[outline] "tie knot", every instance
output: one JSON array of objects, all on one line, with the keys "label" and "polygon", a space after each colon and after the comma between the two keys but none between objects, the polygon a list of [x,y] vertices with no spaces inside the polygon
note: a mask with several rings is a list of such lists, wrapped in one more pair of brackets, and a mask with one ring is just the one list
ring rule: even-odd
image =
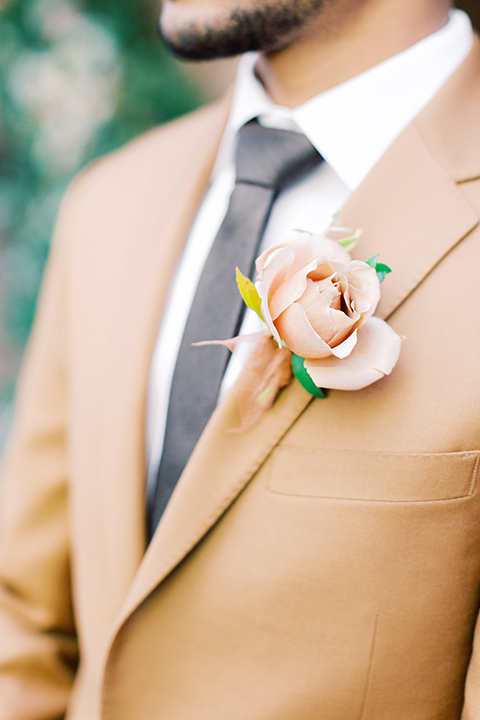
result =
[{"label": "tie knot", "polygon": [[240,128],[238,132],[238,143],[236,159],[236,182],[258,185],[280,191],[316,167],[323,159],[304,134],[290,131],[264,127],[254,120]]}]

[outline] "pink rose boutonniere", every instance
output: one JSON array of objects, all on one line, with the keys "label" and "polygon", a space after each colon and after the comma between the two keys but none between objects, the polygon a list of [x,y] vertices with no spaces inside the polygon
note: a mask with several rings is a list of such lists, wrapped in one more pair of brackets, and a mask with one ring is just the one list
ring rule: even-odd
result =
[{"label": "pink rose boutonniere", "polygon": [[[380,284],[391,269],[378,261],[378,255],[365,261],[352,260],[349,253],[360,234],[337,242],[327,237],[302,233],[265,251],[256,261],[257,278],[255,284],[237,269],[237,281],[240,292],[247,306],[256,311],[266,326],[248,363],[238,388],[238,393],[243,429],[253,424],[262,412],[271,405],[280,388],[288,383],[293,374],[306,390],[316,397],[325,398],[324,389],[359,390],[390,374],[398,359],[402,339],[385,321],[373,316],[381,295]],[[221,342],[232,350],[236,343],[250,336],[242,336]]]}]

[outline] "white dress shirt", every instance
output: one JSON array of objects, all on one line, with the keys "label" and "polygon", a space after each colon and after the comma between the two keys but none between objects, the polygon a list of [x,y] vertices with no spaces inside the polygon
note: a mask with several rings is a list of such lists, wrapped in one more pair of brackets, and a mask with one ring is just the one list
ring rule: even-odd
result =
[{"label": "white dress shirt", "polygon": [[[394,141],[434,96],[465,58],[472,46],[473,34],[469,17],[460,10],[452,10],[448,23],[443,28],[409,48],[334,88],[324,92],[294,109],[274,104],[255,75],[256,53],[248,53],[240,60],[231,110],[212,174],[208,191],[196,217],[172,282],[152,361],[147,412],[147,455],[149,463],[148,491],[152,491],[162,451],[170,390],[176,359],[190,308],[204,264],[227,209],[235,178],[234,158],[236,133],[242,125],[257,116],[263,125],[303,132],[325,160],[314,172],[281,195],[274,204],[262,243],[262,249],[288,238],[296,228],[318,233],[325,231],[332,219]],[[223,380],[220,397],[232,386],[239,374],[251,349],[250,343],[238,347],[228,366]],[[257,332],[260,321],[257,315],[248,310],[242,328],[241,333]]]}]

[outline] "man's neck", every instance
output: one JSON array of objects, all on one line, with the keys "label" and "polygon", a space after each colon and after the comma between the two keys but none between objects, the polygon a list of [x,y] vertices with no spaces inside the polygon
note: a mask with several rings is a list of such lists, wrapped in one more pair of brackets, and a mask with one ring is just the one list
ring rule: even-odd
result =
[{"label": "man's neck", "polygon": [[[360,3],[356,0],[344,0],[327,6],[316,21],[309,23],[308,28],[301,38],[285,49],[260,57],[257,67],[257,72],[268,93],[275,103],[289,107],[295,107],[324,91],[332,88],[409,47],[444,26],[448,20],[449,0],[371,0],[367,3]],[[339,5],[343,6],[339,12]]]}]

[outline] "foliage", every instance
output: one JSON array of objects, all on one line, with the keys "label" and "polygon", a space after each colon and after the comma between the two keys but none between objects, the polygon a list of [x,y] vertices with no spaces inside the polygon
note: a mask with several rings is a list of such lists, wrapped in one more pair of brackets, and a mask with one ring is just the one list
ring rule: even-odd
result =
[{"label": "foliage", "polygon": [[[145,130],[193,109],[201,102],[198,93],[187,81],[156,36],[156,18],[152,7],[144,0],[79,0],[13,0],[0,14],[0,235],[2,242],[0,258],[1,284],[4,296],[2,330],[11,345],[22,346],[27,338],[34,312],[37,293],[59,201],[69,180],[88,161],[119,146]],[[10,390],[2,388],[0,398],[8,394]]]}]

